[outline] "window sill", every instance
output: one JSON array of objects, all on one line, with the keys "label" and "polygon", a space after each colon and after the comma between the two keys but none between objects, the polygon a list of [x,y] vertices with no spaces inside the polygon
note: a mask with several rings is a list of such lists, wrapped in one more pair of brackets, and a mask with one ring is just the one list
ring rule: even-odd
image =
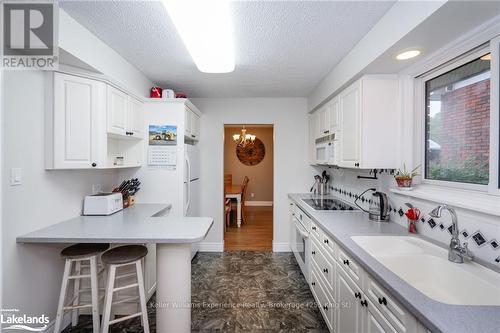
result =
[{"label": "window sill", "polygon": [[420,199],[448,205],[460,208],[478,212],[489,215],[500,216],[500,196],[493,195],[481,192],[470,190],[466,190],[422,184],[410,191],[400,190],[396,188],[391,189],[390,192],[398,195]]}]

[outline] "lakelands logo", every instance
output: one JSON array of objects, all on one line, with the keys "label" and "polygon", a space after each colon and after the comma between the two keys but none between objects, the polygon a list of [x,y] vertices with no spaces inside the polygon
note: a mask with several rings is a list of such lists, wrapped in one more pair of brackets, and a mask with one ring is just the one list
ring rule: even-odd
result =
[{"label": "lakelands logo", "polygon": [[2,1],[1,9],[2,25],[2,55],[1,64],[3,69],[42,69],[46,70],[57,69],[58,65],[57,24],[57,8],[53,1],[48,1],[32,1],[28,2],[20,1],[13,2],[9,1]]},{"label": "lakelands logo", "polygon": [[2,309],[0,316],[0,323],[2,327],[2,330],[20,330],[34,332],[40,332],[46,330],[49,322],[49,317],[43,314],[35,316],[31,316],[24,314],[20,314],[18,309]]}]

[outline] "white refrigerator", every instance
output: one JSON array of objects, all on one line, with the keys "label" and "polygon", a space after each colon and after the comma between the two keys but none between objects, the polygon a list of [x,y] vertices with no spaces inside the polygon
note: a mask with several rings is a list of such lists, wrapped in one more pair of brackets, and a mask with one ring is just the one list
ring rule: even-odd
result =
[{"label": "white refrigerator", "polygon": [[[200,177],[199,179],[200,172],[199,153],[199,149],[197,145],[185,144],[184,175],[184,187],[183,191],[184,199],[184,215],[193,217],[200,216]],[[192,246],[192,257],[194,257],[199,249],[199,245],[195,243]]]}]

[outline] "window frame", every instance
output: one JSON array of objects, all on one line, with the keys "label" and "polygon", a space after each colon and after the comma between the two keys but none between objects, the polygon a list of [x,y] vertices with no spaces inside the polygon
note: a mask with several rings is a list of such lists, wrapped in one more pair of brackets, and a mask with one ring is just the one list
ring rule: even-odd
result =
[{"label": "window frame", "polygon": [[[493,102],[494,98],[492,98],[494,87],[498,87],[498,75],[494,75],[493,64],[498,57],[493,55],[492,49],[489,44],[465,53],[457,58],[440,65],[416,78],[416,86],[415,99],[418,129],[418,138],[419,142],[416,143],[419,148],[420,156],[421,183],[427,185],[477,191],[489,193],[495,193],[494,189],[492,190],[496,177],[492,177],[492,171],[498,170],[498,163],[492,163],[494,158],[492,151],[499,148],[499,141],[496,142],[496,148],[492,144],[494,141],[492,137],[495,132],[493,127],[498,127],[498,124],[494,124],[496,117],[491,117],[495,111]],[[489,183],[488,185],[464,183],[449,181],[427,179],[425,174],[426,150],[426,119],[427,115],[426,108],[426,81],[430,80],[464,65],[480,57],[487,53],[492,53],[492,58],[490,65],[491,74],[490,79],[490,160]],[[497,189],[497,193],[500,194],[500,190]],[[492,84],[495,80],[495,85]]]}]

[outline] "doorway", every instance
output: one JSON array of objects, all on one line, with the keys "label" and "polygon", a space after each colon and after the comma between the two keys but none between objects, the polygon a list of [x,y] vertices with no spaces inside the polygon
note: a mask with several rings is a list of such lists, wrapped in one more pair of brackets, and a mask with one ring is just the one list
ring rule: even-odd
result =
[{"label": "doorway", "polygon": [[274,130],[273,125],[227,124],[224,129],[224,250],[229,251],[272,251],[273,228],[274,166]]}]

